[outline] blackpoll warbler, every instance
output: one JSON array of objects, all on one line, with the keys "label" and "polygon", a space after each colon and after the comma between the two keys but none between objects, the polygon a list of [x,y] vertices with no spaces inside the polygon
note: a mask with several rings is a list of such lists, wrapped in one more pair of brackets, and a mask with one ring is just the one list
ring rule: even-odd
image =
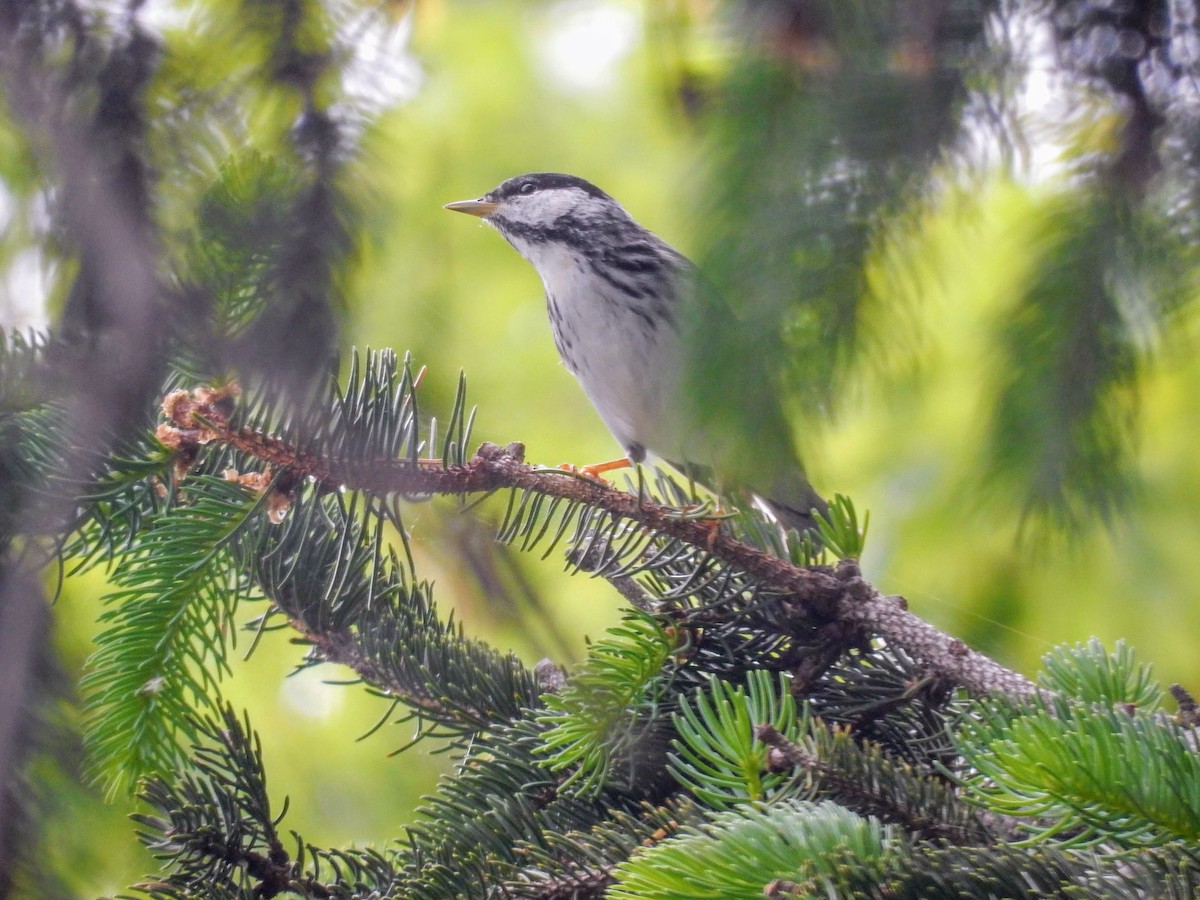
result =
[{"label": "blackpoll warbler", "polygon": [[[709,486],[744,488],[759,496],[786,524],[803,530],[813,528],[812,510],[825,511],[826,503],[811,489],[790,447],[780,471],[758,471],[730,458],[739,442],[719,437],[719,432],[697,421],[695,400],[686,395],[687,358],[682,328],[683,306],[698,282],[692,263],[633,219],[619,203],[586,180],[563,174],[535,173],[509,179],[481,198],[447,204],[445,208],[479,217],[500,232],[536,269],[545,287],[549,317],[558,352],[632,462],[642,462],[648,451]],[[754,404],[758,398],[745,396],[741,401]],[[598,472],[614,466],[589,467]]]}]

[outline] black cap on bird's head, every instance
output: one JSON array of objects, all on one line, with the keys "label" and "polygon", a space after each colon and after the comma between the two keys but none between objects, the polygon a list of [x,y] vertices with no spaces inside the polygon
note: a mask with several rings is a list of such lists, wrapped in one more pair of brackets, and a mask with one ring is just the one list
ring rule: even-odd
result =
[{"label": "black cap on bird's head", "polygon": [[446,204],[444,208],[487,219],[503,207],[514,208],[520,198],[545,196],[550,192],[561,192],[564,197],[574,192],[580,201],[585,197],[614,204],[614,200],[606,193],[591,183],[579,177],[560,173],[530,173],[508,179],[479,199],[459,201]]}]

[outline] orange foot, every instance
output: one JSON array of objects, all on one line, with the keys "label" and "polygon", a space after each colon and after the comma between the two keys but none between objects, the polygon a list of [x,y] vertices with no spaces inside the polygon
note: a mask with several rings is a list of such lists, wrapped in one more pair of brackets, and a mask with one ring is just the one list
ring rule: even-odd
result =
[{"label": "orange foot", "polygon": [[684,506],[679,508],[679,518],[699,522],[705,529],[704,545],[709,552],[713,552],[722,533],[722,525],[724,520],[736,514],[736,510],[726,509],[718,499],[715,506],[710,502],[701,503]]},{"label": "orange foot", "polygon": [[624,457],[611,461],[579,467],[568,463],[561,464],[558,469],[580,475],[587,478],[599,479],[600,474],[628,467],[632,464],[628,458]]},{"label": "orange foot", "polygon": [[704,523],[707,533],[705,540],[705,546],[709,553],[715,552],[717,542],[721,534],[721,529],[722,523],[720,519],[707,519]]}]

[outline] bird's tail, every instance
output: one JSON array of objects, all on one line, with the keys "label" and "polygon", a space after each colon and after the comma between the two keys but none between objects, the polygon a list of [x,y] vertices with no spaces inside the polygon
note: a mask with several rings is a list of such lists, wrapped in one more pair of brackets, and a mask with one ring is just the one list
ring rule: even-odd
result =
[{"label": "bird's tail", "polygon": [[[819,546],[820,542],[814,511],[824,515],[828,515],[828,503],[812,488],[798,463],[793,460],[779,468],[780,474],[773,478],[769,488],[762,488],[753,482],[745,488],[774,515],[786,527],[812,534]],[[693,464],[671,462],[674,468],[699,483],[715,489],[716,480],[711,469]]]},{"label": "bird's tail", "polygon": [[817,535],[817,525],[814,513],[819,513],[825,517],[828,513],[828,504],[812,487],[799,469],[795,468],[777,478],[769,492],[764,492],[761,499],[784,526],[795,529],[802,533],[807,531]]}]

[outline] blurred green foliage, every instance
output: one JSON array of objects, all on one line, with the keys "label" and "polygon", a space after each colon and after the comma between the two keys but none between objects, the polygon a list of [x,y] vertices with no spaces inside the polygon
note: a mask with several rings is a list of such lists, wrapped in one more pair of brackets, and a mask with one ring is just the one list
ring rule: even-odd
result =
[{"label": "blurred green foliage", "polygon": [[[905,82],[923,72],[887,76],[886,54],[862,43],[866,74],[849,85],[823,74],[819,42],[802,58],[800,78],[769,53],[738,66],[724,13],[701,4],[623,0],[431,0],[395,10],[411,27],[411,79],[387,113],[366,120],[361,154],[341,177],[356,214],[347,272],[338,275],[347,314],[341,345],[408,349],[427,370],[423,391],[430,408],[449,409],[461,369],[481,410],[474,433],[481,439],[525,442],[530,461],[585,463],[613,456],[613,442],[554,352],[536,275],[496,234],[443,213],[442,203],[479,194],[522,171],[566,171],[594,180],[664,239],[699,261],[737,314],[728,330],[708,328],[697,376],[731,408],[764,383],[772,385],[799,444],[818,490],[849,495],[873,516],[866,576],[965,641],[1024,671],[1055,643],[1125,638],[1169,680],[1200,683],[1192,636],[1200,631],[1200,515],[1198,323],[1180,230],[1149,217],[1116,241],[1111,224],[1128,213],[1122,198],[1080,196],[1080,170],[1065,164],[1030,173],[995,172],[944,143],[968,103],[965,85],[938,75],[915,111]],[[311,669],[285,680],[301,652],[271,634],[248,660],[235,665],[226,698],[249,711],[263,740],[274,793],[293,800],[289,822],[317,844],[393,839],[445,763],[437,756],[409,753],[403,768],[385,755],[407,737],[388,728],[357,744],[386,706],[360,692],[319,683]],[[565,577],[551,563],[488,549],[487,522],[437,502],[408,510],[420,567],[468,629],[532,662],[544,655],[571,662],[582,658],[583,639],[618,620],[621,602],[604,582]],[[221,113],[224,85],[290,64],[237,21],[243,5],[207,0],[165,20],[163,65],[150,92],[167,119]],[[45,828],[69,888],[81,895],[118,891],[153,868],[118,809],[65,784]],[[243,117],[197,135],[212,165],[172,170],[169,144],[158,147],[165,181],[161,220],[182,245],[198,227],[190,212],[228,154],[267,147],[294,122],[301,101],[264,93]],[[26,211],[35,205],[36,166],[28,147],[0,128],[0,168],[15,211],[0,247],[0,262],[10,263],[28,234]],[[70,580],[57,609],[57,639],[69,669],[82,667],[105,586],[93,575]],[[1114,136],[1102,117],[1055,139],[1068,161],[1102,153]],[[866,139],[897,117],[915,121],[907,141],[879,146]],[[1054,446],[1074,428],[1095,438],[1077,446]],[[957,37],[966,56],[982,37],[966,27]],[[1087,306],[1058,302],[1087,284]],[[1044,491],[1030,495],[1028,473],[1045,473]],[[812,203],[811,184],[824,178],[830,191]],[[1057,346],[1054,338],[1082,336],[1092,343]],[[1076,397],[1079,419],[1057,417]],[[980,126],[978,141],[1004,140]],[[722,106],[706,92],[723,83]],[[859,28],[852,16],[829,27]],[[748,358],[767,370],[738,368]]]}]

